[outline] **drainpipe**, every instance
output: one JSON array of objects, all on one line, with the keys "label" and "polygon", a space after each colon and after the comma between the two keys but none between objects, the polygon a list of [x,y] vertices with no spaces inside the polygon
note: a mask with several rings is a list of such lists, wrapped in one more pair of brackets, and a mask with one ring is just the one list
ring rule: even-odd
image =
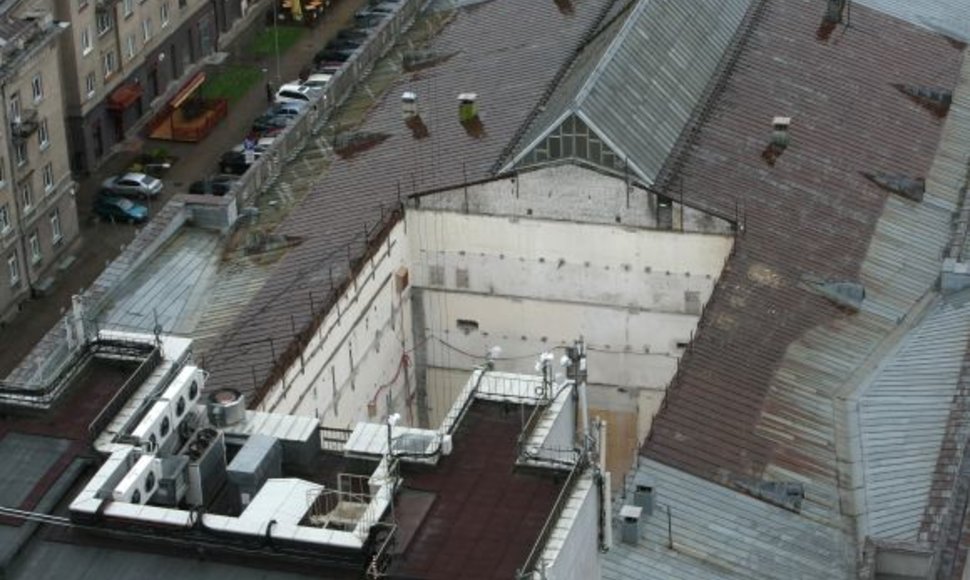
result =
[{"label": "drainpipe", "polygon": [[4,128],[4,133],[8,146],[8,153],[7,157],[11,162],[8,180],[13,196],[13,203],[16,214],[16,225],[18,229],[18,239],[23,258],[24,271],[22,277],[26,282],[30,297],[35,297],[35,289],[33,285],[32,276],[33,267],[28,257],[28,251],[27,236],[25,227],[24,210],[21,204],[16,185],[17,172],[14,160],[16,155],[9,116],[9,107],[7,97],[7,85],[5,77],[0,87],[0,96],[4,109],[2,118],[6,120]]}]

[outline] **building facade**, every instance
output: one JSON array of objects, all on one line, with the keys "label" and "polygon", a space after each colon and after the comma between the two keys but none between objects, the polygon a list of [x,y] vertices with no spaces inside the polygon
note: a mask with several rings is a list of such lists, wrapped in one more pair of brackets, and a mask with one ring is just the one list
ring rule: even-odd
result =
[{"label": "building facade", "polygon": [[0,322],[11,318],[25,299],[50,287],[59,268],[65,267],[65,256],[79,232],[74,194],[75,185],[71,178],[61,93],[62,79],[57,44],[67,27],[55,21],[50,6],[39,2],[18,2],[0,6],[0,36],[4,41],[0,50],[0,93],[3,129],[0,133],[0,256],[3,262],[0,272]]},{"label": "building facade", "polygon": [[75,172],[87,172],[97,166],[112,146],[124,140],[141,120],[162,110],[166,92],[186,82],[203,59],[215,51],[218,31],[214,3],[203,0],[56,0],[58,18],[71,23],[70,30],[60,48],[64,71],[64,97],[72,167]]}]

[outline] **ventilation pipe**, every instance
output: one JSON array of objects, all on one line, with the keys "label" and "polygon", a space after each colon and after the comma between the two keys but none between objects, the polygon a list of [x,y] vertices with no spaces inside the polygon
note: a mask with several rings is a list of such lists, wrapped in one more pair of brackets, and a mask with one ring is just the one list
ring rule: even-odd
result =
[{"label": "ventilation pipe", "polygon": [[654,512],[655,500],[655,480],[650,476],[639,472],[635,474],[634,485],[634,504],[642,509],[645,517],[651,516]]},{"label": "ventilation pipe", "polygon": [[478,116],[477,93],[462,93],[458,95],[459,107],[459,118],[461,123],[468,123],[474,121]]},{"label": "ventilation pipe", "polygon": [[772,123],[773,129],[771,139],[771,144],[777,148],[786,149],[790,142],[789,128],[791,123],[791,117],[774,117]]},{"label": "ventilation pipe", "polygon": [[842,22],[842,15],[846,4],[846,0],[827,0],[827,5],[825,17],[825,20],[829,22],[836,23]]},{"label": "ventilation pipe", "polygon": [[642,507],[631,505],[623,505],[620,511],[621,527],[621,540],[627,545],[635,546],[639,544],[640,534],[640,526]]},{"label": "ventilation pipe", "polygon": [[402,104],[402,109],[403,117],[407,119],[418,115],[417,100],[417,95],[413,92],[409,91],[403,93],[401,98]]}]

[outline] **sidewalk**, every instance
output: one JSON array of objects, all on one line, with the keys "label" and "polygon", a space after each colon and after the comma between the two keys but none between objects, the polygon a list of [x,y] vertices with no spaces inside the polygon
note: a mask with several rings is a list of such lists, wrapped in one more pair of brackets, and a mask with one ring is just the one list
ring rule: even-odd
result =
[{"label": "sidewalk", "polygon": [[[141,151],[163,147],[178,159],[164,177],[166,188],[162,199],[151,203],[150,211],[159,208],[174,194],[186,192],[190,183],[217,171],[218,160],[223,152],[240,143],[248,132],[252,121],[267,108],[265,86],[266,80],[279,87],[278,76],[284,83],[297,78],[301,69],[312,61],[313,55],[336,35],[341,28],[353,23],[353,14],[367,0],[342,0],[336,2],[324,19],[313,28],[307,28],[305,34],[286,52],[279,56],[280,71],[277,75],[275,54],[258,59],[248,56],[246,49],[259,32],[267,27],[263,18],[257,18],[249,29],[241,33],[229,48],[229,55],[222,64],[206,66],[207,74],[214,74],[221,65],[242,64],[267,71],[266,76],[230,107],[228,115],[204,141],[193,144],[151,140],[140,136],[129,137],[122,148],[79,184],[76,200],[80,233],[80,238],[73,252],[77,259],[68,272],[57,280],[49,295],[27,301],[15,320],[0,331],[0,377],[5,377],[46,333],[70,306],[72,296],[91,284],[104,269],[134,237],[136,230],[131,225],[99,222],[90,211],[101,181],[125,170]],[[261,7],[257,10],[267,11],[269,7]]]}]

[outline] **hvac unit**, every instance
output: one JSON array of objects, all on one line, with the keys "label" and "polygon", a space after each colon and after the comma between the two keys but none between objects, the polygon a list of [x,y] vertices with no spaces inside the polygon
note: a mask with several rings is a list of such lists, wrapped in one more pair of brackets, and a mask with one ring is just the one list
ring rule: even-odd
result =
[{"label": "hvac unit", "polygon": [[268,479],[281,477],[282,471],[283,448],[279,440],[274,437],[258,434],[251,435],[227,467],[228,480],[235,485],[239,492],[242,508],[246,507]]},{"label": "hvac unit", "polygon": [[227,388],[218,390],[210,394],[207,401],[207,410],[209,421],[213,426],[220,427],[230,426],[241,421],[245,418],[245,398],[241,392],[237,390]]},{"label": "hvac unit", "polygon": [[173,416],[180,421],[197,403],[201,395],[204,384],[204,372],[196,366],[185,366],[163,393],[162,398],[171,402]]},{"label": "hvac unit", "polygon": [[169,507],[177,507],[185,497],[188,485],[188,472],[189,458],[183,455],[170,456],[160,459],[160,475],[158,489],[152,498],[152,504]]},{"label": "hvac unit", "polygon": [[150,453],[158,451],[174,434],[177,426],[171,415],[169,401],[158,401],[152,405],[148,411],[132,432],[132,436],[138,440],[141,447]]},{"label": "hvac unit", "polygon": [[204,506],[209,504],[224,484],[226,480],[226,452],[223,432],[210,428],[204,428],[197,431],[179,453],[188,458],[187,475],[187,486],[185,499],[188,504],[194,506]]},{"label": "hvac unit", "polygon": [[128,473],[122,479],[111,495],[115,501],[137,504],[145,504],[157,489],[161,473],[160,465],[154,455],[147,454],[141,456]]}]

